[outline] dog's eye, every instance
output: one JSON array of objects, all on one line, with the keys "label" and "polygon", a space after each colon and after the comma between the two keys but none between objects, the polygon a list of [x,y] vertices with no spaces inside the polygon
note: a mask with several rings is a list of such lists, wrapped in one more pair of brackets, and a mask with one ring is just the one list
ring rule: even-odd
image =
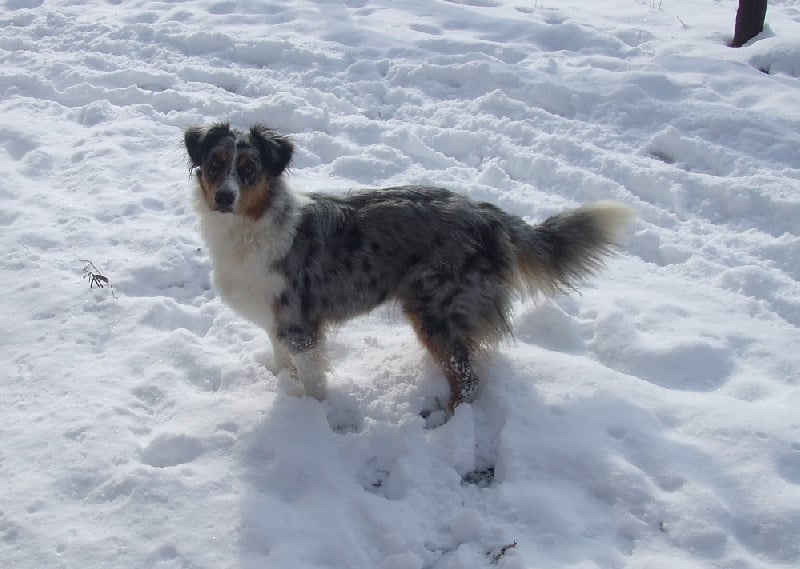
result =
[{"label": "dog's eye", "polygon": [[252,179],[255,173],[255,169],[252,163],[247,162],[239,167],[239,174],[241,178],[247,180]]},{"label": "dog's eye", "polygon": [[218,173],[223,169],[223,164],[221,160],[215,158],[210,161],[208,165],[209,174],[213,175]]}]

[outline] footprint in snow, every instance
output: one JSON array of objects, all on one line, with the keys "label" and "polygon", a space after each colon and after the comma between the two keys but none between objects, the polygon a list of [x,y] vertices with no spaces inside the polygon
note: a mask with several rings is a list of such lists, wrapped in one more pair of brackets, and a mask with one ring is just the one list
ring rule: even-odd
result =
[{"label": "footprint in snow", "polygon": [[141,458],[143,463],[153,467],[162,468],[188,463],[198,458],[208,450],[208,445],[200,439],[188,435],[179,434],[175,435],[161,435],[157,437],[141,450]]},{"label": "footprint in snow", "polygon": [[209,452],[230,447],[236,443],[236,434],[239,427],[233,423],[223,423],[218,425],[216,434],[206,438],[200,438],[185,434],[174,433],[158,435],[147,444],[140,452],[140,456],[143,463],[158,468],[163,468],[190,463]]}]

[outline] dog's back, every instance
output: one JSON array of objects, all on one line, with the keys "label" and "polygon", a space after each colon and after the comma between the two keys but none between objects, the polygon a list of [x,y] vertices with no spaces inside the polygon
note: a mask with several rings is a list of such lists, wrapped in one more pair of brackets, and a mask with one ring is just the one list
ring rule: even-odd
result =
[{"label": "dog's back", "polygon": [[281,264],[309,316],[316,311],[323,320],[342,320],[371,309],[385,300],[395,299],[401,302],[427,299],[443,309],[454,296],[455,286],[465,295],[488,278],[510,282],[513,265],[513,246],[509,238],[509,216],[491,205],[476,203],[444,189],[410,186],[357,192],[341,197],[318,194],[309,195],[311,201],[303,208],[292,249]]}]

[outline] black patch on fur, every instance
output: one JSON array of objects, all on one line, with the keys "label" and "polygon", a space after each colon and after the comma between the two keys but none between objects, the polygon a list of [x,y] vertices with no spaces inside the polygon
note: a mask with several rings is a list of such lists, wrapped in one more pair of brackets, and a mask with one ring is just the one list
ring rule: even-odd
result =
[{"label": "black patch on fur", "polygon": [[296,232],[306,239],[310,240],[311,238],[315,237],[316,233],[316,229],[314,225],[314,220],[310,217],[306,217],[298,226]]},{"label": "black patch on fur", "polygon": [[315,242],[310,241],[307,247],[305,254],[305,258],[304,262],[306,267],[310,266],[314,260],[317,254],[319,248]]},{"label": "black patch on fur", "polygon": [[300,298],[301,312],[304,318],[308,319],[307,318],[315,311],[317,298],[313,295],[309,289],[305,289],[300,292]]},{"label": "black patch on fur", "polygon": [[342,244],[345,250],[350,254],[354,253],[361,248],[363,241],[363,237],[361,229],[356,225],[352,225],[342,237]]},{"label": "black patch on fur", "polygon": [[463,289],[459,286],[453,286],[452,290],[442,299],[441,304],[441,308],[443,312],[450,308],[453,303],[455,299],[462,295]]},{"label": "black patch on fur", "polygon": [[453,326],[454,327],[460,330],[464,330],[468,329],[469,325],[469,320],[468,316],[462,313],[458,312],[454,312],[450,314],[450,321]]},{"label": "black patch on fur", "polygon": [[424,334],[430,338],[444,337],[449,334],[449,324],[447,319],[431,314],[425,314],[422,319],[422,330]]}]

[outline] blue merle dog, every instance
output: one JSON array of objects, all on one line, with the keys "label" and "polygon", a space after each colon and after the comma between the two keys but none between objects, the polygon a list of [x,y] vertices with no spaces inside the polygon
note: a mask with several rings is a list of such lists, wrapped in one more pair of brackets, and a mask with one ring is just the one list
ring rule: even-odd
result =
[{"label": "blue merle dog", "polygon": [[571,290],[602,266],[604,256],[611,252],[632,212],[625,206],[614,202],[599,202],[555,215],[534,227],[488,203],[474,201],[445,189],[421,186],[407,186],[359,191],[343,195],[297,194],[290,189],[285,175],[295,149],[290,139],[261,124],[240,131],[223,123],[184,131],[184,140],[196,181],[196,204],[202,235],[208,246],[213,266],[213,283],[223,300],[242,316],[265,328],[271,340],[277,365],[291,371],[303,384],[306,394],[322,400],[325,395],[325,334],[328,327],[367,312],[388,300],[397,303],[436,363],[440,365],[450,385],[449,410],[476,397],[478,382],[474,364],[476,354],[510,333],[512,300],[520,295],[551,295]]}]

